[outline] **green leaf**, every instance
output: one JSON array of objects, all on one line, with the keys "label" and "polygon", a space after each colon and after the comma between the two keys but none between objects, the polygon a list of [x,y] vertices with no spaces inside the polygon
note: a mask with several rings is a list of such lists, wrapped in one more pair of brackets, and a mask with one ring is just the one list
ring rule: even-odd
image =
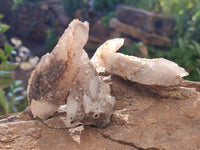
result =
[{"label": "green leaf", "polygon": [[0,104],[2,108],[3,108],[5,113],[8,114],[9,112],[9,105],[7,99],[6,99],[4,90],[0,88]]},{"label": "green leaf", "polygon": [[15,96],[14,100],[16,101],[20,101],[24,99],[26,97],[22,96]]},{"label": "green leaf", "polygon": [[0,60],[3,62],[7,61],[7,57],[5,53],[1,48],[0,51]]},{"label": "green leaf", "polygon": [[10,27],[9,25],[4,24],[0,23],[0,33],[3,33],[7,31]]},{"label": "green leaf", "polygon": [[200,69],[196,68],[196,70],[198,73],[199,75],[200,73]]},{"label": "green leaf", "polygon": [[198,18],[199,16],[200,18],[200,10],[196,12],[192,17],[192,21],[196,21]]},{"label": "green leaf", "polygon": [[0,80],[0,88],[3,88],[1,89],[9,87],[14,81],[12,80],[14,79],[3,79],[5,80]]},{"label": "green leaf", "polygon": [[12,78],[12,77],[11,73],[7,72],[3,73],[0,71],[0,79],[5,78]]},{"label": "green leaf", "polygon": [[13,92],[13,93],[17,93],[23,91],[25,89],[22,87],[18,87],[14,89]]},{"label": "green leaf", "polygon": [[3,14],[0,14],[0,19],[1,19],[5,16]]},{"label": "green leaf", "polygon": [[178,44],[179,44],[181,50],[184,51],[184,43],[183,39],[179,38],[178,40]]},{"label": "green leaf", "polygon": [[7,44],[4,45],[4,49],[6,52],[8,57],[9,53],[10,55],[11,53],[15,48],[16,47],[13,47]]},{"label": "green leaf", "polygon": [[191,42],[195,45],[196,49],[197,50],[199,55],[200,55],[200,44],[195,41]]},{"label": "green leaf", "polygon": [[16,80],[14,84],[16,85],[14,86],[20,86],[23,82],[20,80]]},{"label": "green leaf", "polygon": [[18,66],[18,64],[16,63],[11,63],[5,62],[7,63],[2,63],[0,66],[0,70],[4,70],[7,71],[16,69]]}]

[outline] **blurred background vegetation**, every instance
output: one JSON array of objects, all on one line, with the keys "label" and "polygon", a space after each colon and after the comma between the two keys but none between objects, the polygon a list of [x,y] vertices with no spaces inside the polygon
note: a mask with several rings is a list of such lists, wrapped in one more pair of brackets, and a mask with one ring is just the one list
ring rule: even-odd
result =
[{"label": "blurred background vegetation", "polygon": [[[82,20],[87,20],[91,25],[100,20],[105,28],[109,29],[108,25],[110,20],[116,13],[116,9],[117,5],[122,4],[133,7],[142,9],[153,12],[159,13],[165,16],[175,18],[176,23],[173,36],[169,38],[172,40],[172,45],[168,47],[149,46],[138,41],[133,42],[131,47],[124,46],[121,51],[122,52],[129,55],[135,55],[141,47],[146,47],[148,53],[142,57],[148,58],[163,57],[179,64],[179,66],[183,67],[188,71],[190,75],[184,79],[195,81],[200,81],[200,5],[199,0],[60,0],[62,7],[63,6],[65,13],[68,18],[68,23],[74,18],[78,18]],[[8,43],[3,44],[0,49],[0,115],[21,111],[27,106],[26,90],[26,86],[22,86],[23,82],[27,82],[15,78],[15,69],[24,69],[20,67],[24,59],[20,57],[20,62],[16,59],[19,52],[17,48],[10,39],[15,34],[12,34],[12,25],[6,23],[3,12],[0,11],[0,34],[8,36]],[[32,50],[30,50],[32,55],[37,55],[37,52],[34,52],[35,49],[41,49],[45,49],[39,57],[53,48],[57,41],[60,34],[58,34],[59,28],[56,19],[63,16],[50,15],[50,21],[46,23],[52,25],[45,32],[44,42]],[[52,7],[45,8],[44,1],[41,3],[42,0],[12,0],[12,11],[19,11],[25,5],[31,4],[31,9],[35,6],[42,5],[41,8],[46,11]],[[33,22],[29,27],[24,35],[27,34],[31,35],[31,29],[37,26],[38,22]],[[95,14],[90,13],[92,4],[92,10],[96,12],[97,19],[91,19],[89,18]],[[46,2],[54,2],[59,0],[46,0]],[[89,17],[82,17],[88,15]],[[80,14],[81,11],[82,16]]]},{"label": "blurred background vegetation", "polygon": [[[27,104],[27,99],[26,101],[25,93],[22,92],[25,91],[23,87],[21,86],[22,82],[21,80],[15,80],[13,76],[12,71],[16,69],[18,66],[18,64],[13,62],[12,59],[13,59],[11,55],[13,54],[14,56],[16,53],[15,48],[8,44],[4,44],[3,48],[0,48],[0,115],[4,114],[8,114],[14,112],[22,111],[24,109]],[[0,24],[0,33],[4,33],[10,28],[8,25],[1,23]],[[0,19],[2,19],[4,15],[0,15]]]}]

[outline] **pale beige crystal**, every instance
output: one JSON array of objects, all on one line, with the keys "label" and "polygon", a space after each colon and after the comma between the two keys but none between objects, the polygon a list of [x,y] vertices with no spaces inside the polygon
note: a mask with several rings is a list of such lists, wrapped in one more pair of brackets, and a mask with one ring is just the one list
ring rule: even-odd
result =
[{"label": "pale beige crystal", "polygon": [[50,54],[48,53],[44,55],[39,63],[36,67],[34,71],[33,71],[29,80],[28,91],[28,98],[31,109],[33,115],[42,119],[46,119],[56,111],[60,104],[64,102],[69,89],[71,87],[80,67],[81,55],[83,50],[83,46],[87,43],[89,28],[89,24],[86,22],[83,23],[77,20],[73,20],[70,24],[68,28],[67,28],[62,36],[59,40],[56,46]]},{"label": "pale beige crystal", "polygon": [[115,102],[115,98],[110,95],[110,88],[108,84],[104,83],[104,81],[99,77],[98,77],[94,68],[90,62],[88,57],[85,51],[83,51],[81,59],[81,64],[82,64],[80,68],[79,73],[72,87],[69,95],[67,101],[67,107],[66,126],[69,127],[74,127],[80,124],[89,125],[95,125],[100,127],[104,127],[106,125],[110,122],[110,118],[112,114],[113,108]]},{"label": "pale beige crystal", "polygon": [[181,81],[183,76],[187,76],[188,74],[184,69],[180,67],[175,63],[171,61],[167,60],[163,58],[151,59],[139,58],[132,56],[128,56],[120,53],[116,53],[116,52],[123,44],[123,39],[112,39],[114,40],[109,40],[107,41],[97,49],[97,52],[92,59],[92,61],[95,67],[99,68],[101,67],[106,69],[106,71],[110,72],[110,73],[118,75],[126,79],[136,82],[148,85],[174,86],[180,84]]},{"label": "pale beige crystal", "polygon": [[124,39],[120,38],[114,38],[116,39],[108,40],[98,48],[93,57],[91,58],[91,62],[99,74],[99,72],[104,72],[105,70],[105,66],[103,60],[103,55],[108,56],[116,52],[124,43]]}]

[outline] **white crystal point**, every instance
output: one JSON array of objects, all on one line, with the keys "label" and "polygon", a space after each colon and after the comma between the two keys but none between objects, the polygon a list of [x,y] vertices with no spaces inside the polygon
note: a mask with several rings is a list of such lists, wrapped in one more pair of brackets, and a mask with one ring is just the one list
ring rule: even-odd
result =
[{"label": "white crystal point", "polygon": [[110,46],[107,47],[111,41],[112,45],[119,45],[122,43],[116,40],[108,40],[110,41],[106,41],[103,45],[105,45],[100,49],[102,50],[98,52],[98,58],[100,58],[101,59],[98,67],[105,67],[106,71],[110,72],[110,73],[118,75],[126,79],[143,84],[150,85],[170,86],[174,86],[180,84],[181,81],[183,76],[187,76],[188,74],[184,69],[180,67],[175,63],[171,61],[167,60],[163,58],[151,59],[139,58],[132,56],[128,56],[120,53],[116,53],[113,51],[107,52],[110,50]]},{"label": "white crystal point", "polygon": [[[29,80],[28,90],[27,93],[29,102],[33,115],[38,117],[42,119],[46,119],[56,111],[59,106],[64,102],[69,89],[72,85],[73,81],[79,70],[81,62],[81,56],[83,48],[86,43],[88,38],[89,26],[88,22],[81,22],[77,20],[73,20],[70,24],[68,28],[67,28],[62,36],[59,40],[58,43],[50,54],[48,53],[41,58],[41,60],[36,67],[34,71],[33,71]],[[40,106],[44,108],[39,111],[37,110]],[[51,104],[45,105],[44,101]]]},{"label": "white crystal point", "polygon": [[89,31],[89,26],[88,22],[82,22],[77,19],[74,19],[69,25],[67,29],[66,29],[64,33],[59,40],[57,45],[55,47],[52,52],[54,54],[61,59],[68,61],[72,59],[80,62],[80,58],[82,53],[83,47],[86,43],[88,39]]},{"label": "white crystal point", "polygon": [[83,51],[81,59],[81,64],[80,70],[70,91],[70,93],[67,99],[67,107],[66,126],[69,127],[74,127],[80,124],[89,125],[95,125],[100,127],[104,127],[106,125],[110,122],[110,118],[112,114],[113,108],[115,102],[115,98],[110,95],[110,88],[108,84],[104,83],[102,79],[98,77],[94,68],[90,62],[88,57],[85,51]]},{"label": "white crystal point", "polygon": [[175,63],[170,61],[163,58],[151,59],[145,59],[134,57],[128,56],[118,53],[109,56],[109,58],[105,58],[104,61],[106,68],[107,71],[120,76],[131,81],[149,85],[171,86],[179,85],[181,81],[181,77],[188,75],[188,74],[184,69],[180,67]]},{"label": "white crystal point", "polygon": [[114,38],[116,39],[108,40],[99,47],[92,58],[90,59],[92,60],[90,60],[92,64],[93,64],[96,69],[96,70],[101,72],[102,69],[103,71],[105,67],[101,57],[105,57],[109,56],[109,55],[114,53],[119,50],[119,49],[124,43],[124,39],[122,38]]}]

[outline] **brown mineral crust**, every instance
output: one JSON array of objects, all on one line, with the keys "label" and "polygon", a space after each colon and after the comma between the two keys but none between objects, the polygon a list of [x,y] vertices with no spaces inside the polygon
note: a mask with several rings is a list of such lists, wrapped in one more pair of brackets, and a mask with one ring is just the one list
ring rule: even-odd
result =
[{"label": "brown mineral crust", "polygon": [[107,115],[105,113],[101,113],[97,114],[90,112],[90,113],[85,115],[82,122],[84,125],[93,125],[99,127],[104,127],[109,123],[104,120],[107,120]]},{"label": "brown mineral crust", "polygon": [[61,81],[62,83],[62,78],[66,68],[65,63],[63,60],[57,60],[56,57],[50,57],[50,62],[46,67],[45,69],[40,71],[36,70],[34,71],[34,75],[30,80],[29,82],[30,84],[28,97],[30,101],[29,102],[30,104],[32,99],[39,100],[44,99],[53,103],[55,103],[55,99],[57,99],[59,100],[60,95],[61,97],[60,92],[64,89],[59,89],[58,86]]}]

